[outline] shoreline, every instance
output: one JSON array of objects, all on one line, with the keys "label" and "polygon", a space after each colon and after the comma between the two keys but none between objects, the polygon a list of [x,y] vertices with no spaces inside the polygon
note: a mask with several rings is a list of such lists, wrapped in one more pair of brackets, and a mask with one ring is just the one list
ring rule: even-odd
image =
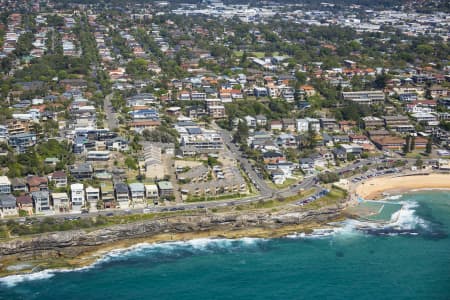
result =
[{"label": "shoreline", "polygon": [[[87,268],[94,265],[111,252],[125,250],[142,243],[153,244],[188,241],[198,239],[282,238],[294,233],[310,233],[317,229],[325,229],[334,227],[329,223],[362,217],[360,213],[354,214],[346,209],[357,206],[357,202],[348,197],[341,205],[303,212],[286,210],[276,213],[266,211],[256,212],[243,212],[235,214],[175,217],[164,220],[142,222],[120,225],[99,229],[92,232],[86,232],[82,230],[65,232],[55,232],[36,237],[29,237],[17,238],[12,241],[0,243],[0,278],[15,275],[28,275],[47,270],[51,272],[75,271],[81,268]],[[403,194],[423,190],[450,190],[450,174],[433,174],[424,175],[401,175],[372,178],[353,186],[353,192],[360,193],[367,199],[384,198],[383,193]],[[431,180],[436,183],[432,186],[424,186]],[[11,251],[11,247],[16,247],[15,251]],[[418,180],[424,178],[428,180]]]},{"label": "shoreline", "polygon": [[[121,225],[88,233],[82,231],[70,232],[56,232],[26,239],[20,238],[0,244],[0,278],[12,275],[28,275],[46,270],[54,270],[68,271],[91,266],[111,252],[132,247],[142,243],[153,244],[171,242],[180,242],[205,238],[239,239],[244,238],[280,238],[296,232],[311,233],[314,229],[331,227],[329,223],[344,220],[343,207],[339,208],[335,207],[302,213],[296,212],[285,212],[279,215],[273,215],[266,213],[257,215],[245,214],[235,216],[235,220],[230,222],[230,216],[222,216],[221,223],[214,223],[220,216],[211,216],[210,220],[198,219],[169,219],[163,224],[145,223]],[[141,228],[148,226],[148,232]],[[104,234],[108,234],[105,240]]]},{"label": "shoreline", "polygon": [[[158,244],[186,242],[201,239],[224,239],[237,240],[245,238],[262,239],[267,239],[282,238],[294,233],[310,233],[317,229],[331,228],[331,226],[326,224],[311,223],[311,224],[295,226],[287,226],[279,228],[275,230],[269,230],[261,228],[252,228],[236,231],[225,231],[221,230],[206,232],[199,232],[175,234],[163,234],[147,238],[135,238],[127,240],[109,243],[95,248],[85,252],[83,254],[73,258],[69,258],[51,259],[46,262],[38,260],[32,261],[22,260],[11,258],[9,266],[0,272],[0,279],[12,276],[26,276],[44,271],[51,272],[66,272],[82,270],[93,267],[109,254],[115,252],[125,251],[143,244],[154,245]],[[4,266],[9,262],[6,260],[1,264]],[[340,221],[338,219],[331,221]]]},{"label": "shoreline", "polygon": [[385,197],[386,194],[393,195],[404,194],[412,192],[416,192],[422,190],[450,190],[450,174],[436,173],[427,173],[425,174],[407,174],[372,178],[366,180],[357,184],[354,188],[354,193],[365,200],[379,200]]}]

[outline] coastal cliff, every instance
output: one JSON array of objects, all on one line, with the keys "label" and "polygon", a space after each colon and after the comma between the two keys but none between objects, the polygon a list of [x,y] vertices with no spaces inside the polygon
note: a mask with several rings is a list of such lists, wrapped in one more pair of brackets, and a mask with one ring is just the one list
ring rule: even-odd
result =
[{"label": "coastal cliff", "polygon": [[283,229],[305,231],[337,219],[341,216],[341,210],[337,207],[310,211],[291,211],[271,213],[265,212],[255,212],[216,214],[196,214],[164,218],[114,226],[98,229],[92,231],[78,230],[56,232],[23,238],[17,238],[0,243],[0,272],[5,275],[11,273],[7,267],[19,262],[34,262],[34,265],[40,265],[47,260],[56,259],[64,260],[71,259],[71,263],[61,264],[76,266],[81,264],[74,261],[90,253],[104,249],[130,245],[143,241],[161,241],[180,240],[198,237],[214,237],[263,236],[282,236]]}]

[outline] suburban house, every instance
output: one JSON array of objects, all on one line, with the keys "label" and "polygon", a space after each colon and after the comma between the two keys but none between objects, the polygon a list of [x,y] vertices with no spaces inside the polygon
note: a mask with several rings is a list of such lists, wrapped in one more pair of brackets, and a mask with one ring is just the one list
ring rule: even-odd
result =
[{"label": "suburban house", "polygon": [[153,203],[157,204],[158,202],[159,195],[158,190],[158,186],[155,184],[147,184],[149,185],[145,185],[145,197],[149,200],[153,201]]},{"label": "suburban house", "polygon": [[16,205],[16,199],[13,195],[9,194],[0,194],[0,217],[5,217],[14,216],[18,215],[18,211]]},{"label": "suburban house", "polygon": [[71,200],[72,210],[76,212],[82,211],[81,210],[81,209],[85,204],[85,197],[84,188],[83,184],[77,183],[73,184],[72,183],[70,187],[71,193]]},{"label": "suburban house", "polygon": [[273,163],[277,163],[281,161],[285,161],[286,159],[284,155],[282,153],[274,151],[270,151],[263,153],[263,159],[265,164]]},{"label": "suburban house", "polygon": [[27,183],[29,192],[42,191],[48,191],[48,179],[44,177],[34,176],[28,176],[27,179]]},{"label": "suburban house", "polygon": [[22,195],[17,197],[16,198],[16,202],[19,209],[20,210],[26,211],[28,214],[28,215],[32,215],[33,213],[33,200],[31,196],[27,195]]},{"label": "suburban house", "polygon": [[278,131],[282,131],[283,127],[282,122],[279,120],[272,120],[270,123],[270,130],[273,131],[277,130]]},{"label": "suburban house", "polygon": [[51,198],[52,196],[53,203],[53,207],[55,212],[59,212],[61,213],[65,212],[69,212],[71,208],[70,201],[68,196],[67,193],[63,192],[65,193],[52,193]]},{"label": "suburban house", "polygon": [[283,130],[286,131],[294,132],[296,129],[296,124],[294,119],[284,118],[283,117],[282,122]]},{"label": "suburban house", "polygon": [[7,176],[0,176],[0,194],[10,194],[11,192],[11,182]]},{"label": "suburban house", "polygon": [[31,193],[33,201],[36,214],[43,213],[50,213],[52,208],[51,208],[49,192],[47,191],[35,191]]},{"label": "suburban house", "polygon": [[114,189],[112,185],[103,183],[101,185],[101,198],[105,209],[112,208],[116,207],[115,206],[115,202]]},{"label": "suburban house", "polygon": [[321,118],[319,119],[320,123],[320,128],[321,126],[322,130],[329,131],[334,131],[338,130],[339,127],[336,121],[336,119],[332,118]]},{"label": "suburban house", "polygon": [[161,181],[157,183],[160,197],[162,199],[169,197],[171,197],[173,194],[173,187],[170,181]]},{"label": "suburban house", "polygon": [[305,175],[311,175],[315,173],[315,171],[314,160],[311,158],[301,158],[299,162],[299,166]]},{"label": "suburban house", "polygon": [[357,144],[341,144],[339,147],[345,150],[345,151],[347,155],[351,154],[352,155],[359,156],[361,155],[363,151],[363,147],[361,145]]},{"label": "suburban house", "polygon": [[145,188],[144,184],[140,183],[130,183],[129,186],[132,205],[134,207],[144,206],[145,202]]},{"label": "suburban house", "polygon": [[85,192],[86,200],[89,205],[89,210],[91,211],[95,211],[97,210],[97,206],[101,198],[100,197],[100,190],[101,189],[90,186],[88,186],[85,190]]},{"label": "suburban house", "polygon": [[28,187],[25,179],[23,178],[13,178],[11,181],[11,187],[13,192],[22,192],[27,193],[28,191]]},{"label": "suburban house", "polygon": [[70,169],[70,174],[76,179],[80,180],[87,179],[91,179],[93,175],[93,168],[91,164],[85,163],[84,164],[80,164],[72,166],[68,169]]},{"label": "suburban house", "polygon": [[278,184],[282,184],[285,182],[286,178],[286,177],[283,171],[279,169],[275,169],[270,172],[271,179],[273,183]]},{"label": "suburban house", "polygon": [[63,171],[54,171],[51,177],[51,182],[52,180],[56,188],[63,188],[67,186],[67,176],[65,172]]},{"label": "suburban house", "polygon": [[129,208],[129,190],[127,184],[121,182],[114,184],[115,195],[118,206],[122,209],[126,209]]}]

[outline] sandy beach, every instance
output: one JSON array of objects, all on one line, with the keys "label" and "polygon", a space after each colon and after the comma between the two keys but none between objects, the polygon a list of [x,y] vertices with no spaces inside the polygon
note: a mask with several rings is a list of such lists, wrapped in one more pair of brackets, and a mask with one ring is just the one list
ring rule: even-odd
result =
[{"label": "sandy beach", "polygon": [[414,175],[402,176],[398,175],[385,177],[372,178],[361,183],[356,187],[355,191],[358,196],[367,200],[380,198],[383,192],[391,194],[398,194],[419,189],[450,189],[450,174],[431,173],[424,175]]}]

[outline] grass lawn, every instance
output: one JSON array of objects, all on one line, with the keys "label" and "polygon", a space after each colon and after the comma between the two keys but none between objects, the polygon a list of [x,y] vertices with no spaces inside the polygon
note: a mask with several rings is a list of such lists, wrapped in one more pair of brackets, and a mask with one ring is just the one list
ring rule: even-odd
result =
[{"label": "grass lawn", "polygon": [[415,151],[408,153],[407,153],[405,157],[410,158],[415,158],[419,157],[419,156],[423,158],[423,157],[427,157],[428,156],[424,155],[423,156],[424,150],[415,150]]},{"label": "grass lawn", "polygon": [[323,197],[307,204],[303,206],[306,209],[318,209],[322,207],[333,205],[335,205],[341,202],[346,198],[347,194],[347,192],[343,190],[333,187],[330,192],[330,193]]},{"label": "grass lawn", "polygon": [[273,199],[266,201],[260,201],[248,204],[246,204],[240,205],[236,207],[236,210],[240,211],[244,210],[255,209],[265,209],[276,208],[282,206],[284,206],[292,202],[298,201],[301,198],[307,197],[313,194],[314,193],[314,189],[304,191],[300,192],[296,195],[288,198],[280,199]]},{"label": "grass lawn", "polygon": [[184,201],[188,203],[197,202],[211,201],[222,200],[237,199],[245,197],[251,196],[251,194],[230,194],[226,195],[217,196],[203,197],[189,197]]},{"label": "grass lawn", "polygon": [[272,188],[278,189],[282,189],[288,187],[293,184],[297,183],[300,180],[296,178],[288,178],[290,179],[286,179],[284,183],[279,185],[277,184],[275,184],[271,181],[266,181],[268,186]]}]

